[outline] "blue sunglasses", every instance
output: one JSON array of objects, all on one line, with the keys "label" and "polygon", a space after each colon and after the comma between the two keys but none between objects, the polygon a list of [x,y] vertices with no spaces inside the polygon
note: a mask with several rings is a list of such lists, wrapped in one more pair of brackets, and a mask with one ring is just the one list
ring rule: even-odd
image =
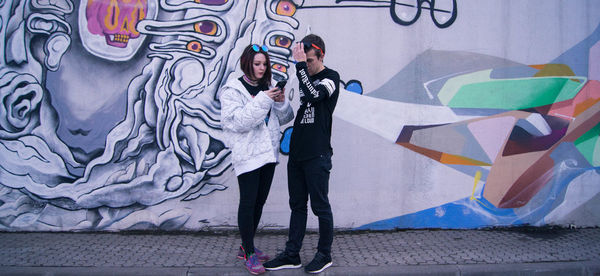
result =
[{"label": "blue sunglasses", "polygon": [[262,50],[264,52],[268,52],[268,47],[264,45],[260,46],[256,44],[254,44],[253,43],[252,48],[255,52],[260,52]]}]

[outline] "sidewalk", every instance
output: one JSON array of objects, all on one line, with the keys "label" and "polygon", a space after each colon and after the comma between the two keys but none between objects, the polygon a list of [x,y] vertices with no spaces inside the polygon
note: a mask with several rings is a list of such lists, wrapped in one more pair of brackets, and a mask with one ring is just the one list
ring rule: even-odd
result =
[{"label": "sidewalk", "polygon": [[[345,231],[336,233],[333,248],[333,266],[325,271],[323,275],[535,275],[600,275],[600,228],[569,229],[543,228],[513,228],[486,230],[415,230],[374,232],[356,231]],[[215,233],[195,232],[49,233],[22,233],[0,232],[0,275],[249,275],[235,256],[240,242],[236,232],[224,231]],[[272,255],[283,249],[287,233],[279,231],[266,231],[258,234],[255,243],[260,249]],[[305,239],[301,257],[304,264],[308,263],[314,255],[318,237],[317,233],[308,233]],[[266,275],[305,275],[302,269],[266,272]]]}]

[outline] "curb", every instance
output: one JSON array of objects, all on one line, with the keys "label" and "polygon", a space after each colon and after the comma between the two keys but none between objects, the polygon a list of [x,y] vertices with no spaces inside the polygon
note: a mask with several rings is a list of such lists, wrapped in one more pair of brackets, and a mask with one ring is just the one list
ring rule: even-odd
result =
[{"label": "curb", "polygon": [[[587,261],[585,262],[559,262],[537,263],[493,264],[441,265],[403,265],[359,267],[331,267],[319,275],[571,275],[594,276],[600,275],[600,261]],[[241,266],[235,267],[212,267],[208,268],[202,267],[0,267],[0,275],[28,276],[47,275],[61,275],[70,276],[89,275],[93,276],[108,275],[120,276],[124,275],[155,276],[188,276],[215,275],[246,276],[251,275]],[[279,275],[283,276],[302,275],[308,275],[301,269],[289,269],[264,273],[264,275]]]}]

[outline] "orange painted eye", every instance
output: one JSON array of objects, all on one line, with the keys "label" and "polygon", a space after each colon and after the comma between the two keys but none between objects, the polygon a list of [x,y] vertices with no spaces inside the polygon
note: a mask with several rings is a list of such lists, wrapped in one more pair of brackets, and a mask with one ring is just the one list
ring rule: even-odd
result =
[{"label": "orange painted eye", "polygon": [[295,14],[296,8],[295,4],[288,0],[280,0],[276,7],[276,13],[279,15],[288,16],[292,16]]},{"label": "orange painted eye", "polygon": [[280,72],[286,73],[287,72],[287,68],[284,66],[280,64],[273,64],[272,69],[276,70]]},{"label": "orange painted eye", "polygon": [[213,36],[217,34],[218,29],[218,25],[215,22],[207,20],[203,20],[205,21],[201,21],[194,24],[194,30],[198,33],[209,35]]},{"label": "orange painted eye", "polygon": [[202,44],[198,41],[191,41],[187,43],[186,48],[190,51],[196,52],[200,53],[202,49]]},{"label": "orange painted eye", "polygon": [[288,48],[291,46],[292,42],[290,39],[284,36],[277,36],[274,41],[276,46],[281,47]]}]

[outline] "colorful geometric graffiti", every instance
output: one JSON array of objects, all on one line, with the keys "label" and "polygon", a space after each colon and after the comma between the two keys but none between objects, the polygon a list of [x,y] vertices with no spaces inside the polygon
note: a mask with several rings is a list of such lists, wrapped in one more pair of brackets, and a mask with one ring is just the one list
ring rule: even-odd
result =
[{"label": "colorful geometric graffiti", "polygon": [[[399,137],[397,143],[435,159],[441,163],[480,166],[491,166],[485,190],[485,197],[497,207],[506,208],[522,207],[552,177],[546,173],[555,165],[549,156],[559,143],[572,143],[600,122],[600,92],[597,81],[590,81],[584,86],[585,80],[578,82],[576,78],[543,77],[530,79],[530,83],[520,79],[508,82],[484,80],[480,82],[474,77],[478,72],[466,77],[474,81],[467,84],[451,83],[456,77],[449,80],[438,95],[442,99],[448,92],[447,86],[460,87],[453,98],[447,101],[447,105],[460,108],[484,108],[510,110],[535,109],[530,112],[524,111],[510,111],[491,116],[440,126],[405,127]],[[424,139],[424,137],[437,137],[433,139]],[[596,165],[590,162],[589,166]]]},{"label": "colorful geometric graffiti", "polygon": [[[508,4],[499,1],[489,4],[451,0],[378,1],[360,0],[197,0],[193,1],[151,0],[124,1],[116,0],[69,1],[9,0],[0,2],[0,187],[0,230],[50,231],[152,229],[199,229],[235,226],[237,184],[221,132],[218,93],[223,82],[240,75],[238,59],[244,47],[252,42],[268,46],[275,80],[289,79],[288,100],[298,107],[294,79],[295,71],[290,49],[293,43],[312,30],[325,38],[329,50],[325,64],[341,72],[343,88],[334,116],[334,168],[332,172],[331,195],[337,227],[365,229],[419,228],[423,227],[464,228],[529,224],[535,225],[577,223],[600,207],[600,26],[553,59],[529,65],[507,56],[485,55],[470,47],[455,45],[445,37],[436,49],[422,41],[445,36],[465,27],[493,33],[493,22],[477,17],[476,12]],[[288,222],[285,166],[292,127],[282,126],[281,160],[263,218],[266,227],[285,228]],[[373,71],[391,77],[378,83],[367,77]],[[412,60],[405,64],[391,58],[398,52]],[[363,53],[378,53],[376,60],[360,60]],[[351,36],[339,37],[342,28],[350,29]],[[588,220],[589,225],[600,225],[599,217]],[[342,60],[352,60],[351,66],[338,66]],[[551,1],[546,6],[574,5]],[[477,47],[493,47],[481,39]],[[515,7],[520,13],[534,10]],[[393,167],[387,172],[377,167]]]},{"label": "colorful geometric graffiti", "polygon": [[[600,25],[592,35],[556,60],[565,62],[539,65],[503,67],[458,74],[451,74],[423,84],[428,94],[437,96],[441,105],[451,108],[458,114],[478,116],[477,118],[442,124],[420,125],[404,125],[396,141],[397,144],[444,164],[458,167],[472,175],[475,181],[472,195],[465,199],[415,213],[363,225],[358,229],[384,229],[399,227],[481,227],[493,225],[543,224],[543,219],[563,200],[569,185],[578,186],[577,177],[585,178],[589,185],[598,186],[597,174],[600,167],[600,146],[598,132],[600,128],[600,83],[597,75],[588,75],[588,67],[598,66],[599,56],[591,50],[600,46]],[[598,189],[593,188],[590,192],[597,195]],[[462,166],[476,168],[470,170]],[[478,185],[479,180],[485,184]]]}]

